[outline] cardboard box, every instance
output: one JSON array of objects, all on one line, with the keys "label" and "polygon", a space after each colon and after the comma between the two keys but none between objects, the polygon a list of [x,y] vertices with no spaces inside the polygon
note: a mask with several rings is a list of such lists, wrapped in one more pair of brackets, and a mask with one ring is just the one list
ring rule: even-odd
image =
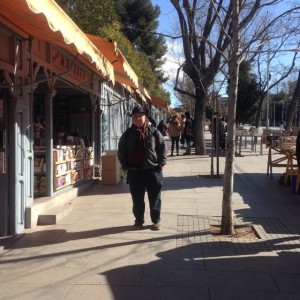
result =
[{"label": "cardboard box", "polygon": [[120,170],[121,166],[119,161],[117,157],[118,156],[112,155],[104,155],[106,156],[102,156],[102,171],[106,171],[108,170],[113,171]]},{"label": "cardboard box", "polygon": [[106,155],[109,156],[117,156],[117,150],[108,150],[107,152],[106,150]]},{"label": "cardboard box", "polygon": [[102,170],[102,184],[108,185],[111,184],[116,184],[120,182],[121,178],[120,170]]}]

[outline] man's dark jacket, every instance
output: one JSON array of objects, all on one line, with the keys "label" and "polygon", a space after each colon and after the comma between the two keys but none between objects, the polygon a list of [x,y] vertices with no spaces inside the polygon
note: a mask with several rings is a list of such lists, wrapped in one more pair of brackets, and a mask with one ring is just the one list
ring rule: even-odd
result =
[{"label": "man's dark jacket", "polygon": [[118,158],[121,164],[123,170],[135,169],[144,170],[153,168],[157,166],[162,166],[166,164],[167,158],[167,150],[164,138],[160,132],[155,128],[147,126],[145,133],[145,162],[141,165],[132,165],[128,163],[128,159],[130,158],[135,146],[137,142],[138,136],[136,129],[137,128],[133,125],[125,131],[122,135],[119,141],[118,148]]}]

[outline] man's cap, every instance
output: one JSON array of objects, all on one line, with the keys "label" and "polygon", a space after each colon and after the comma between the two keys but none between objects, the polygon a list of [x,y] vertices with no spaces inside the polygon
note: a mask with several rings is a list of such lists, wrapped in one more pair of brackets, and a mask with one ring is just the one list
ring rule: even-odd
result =
[{"label": "man's cap", "polygon": [[129,115],[132,116],[136,113],[142,113],[146,115],[147,115],[147,112],[143,107],[139,106],[135,106],[133,109],[131,114]]}]

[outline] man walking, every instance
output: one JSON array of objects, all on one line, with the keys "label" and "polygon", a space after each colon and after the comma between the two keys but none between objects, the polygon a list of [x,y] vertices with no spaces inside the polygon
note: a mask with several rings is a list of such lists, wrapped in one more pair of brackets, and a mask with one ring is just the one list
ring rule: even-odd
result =
[{"label": "man walking", "polygon": [[161,212],[161,192],[163,181],[162,169],[166,163],[167,157],[167,151],[165,141],[160,132],[154,127],[148,126],[146,110],[139,106],[135,106],[131,114],[132,120],[132,126],[125,131],[120,138],[118,146],[118,158],[124,171],[127,171],[127,179],[133,203],[133,214],[135,218],[134,229],[143,229],[145,208],[145,192],[147,191],[149,203],[151,220],[153,224],[152,230],[159,230],[161,220],[160,216]]}]

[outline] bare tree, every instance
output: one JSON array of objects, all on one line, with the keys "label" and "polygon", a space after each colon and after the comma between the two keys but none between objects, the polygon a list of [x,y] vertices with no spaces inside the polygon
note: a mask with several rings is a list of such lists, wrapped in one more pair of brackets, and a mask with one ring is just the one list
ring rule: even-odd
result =
[{"label": "bare tree", "polygon": [[234,234],[232,204],[233,185],[234,167],[235,147],[234,143],[235,139],[235,121],[237,97],[239,74],[239,67],[241,59],[240,52],[239,54],[240,48],[239,13],[239,0],[231,0],[232,10],[232,37],[229,52],[229,76],[230,80],[229,87],[229,97],[227,121],[227,130],[228,134],[227,139],[227,146],[225,167],[224,174],[223,196],[222,209],[221,234]]},{"label": "bare tree", "polygon": [[[297,49],[300,45],[299,42],[295,43],[295,41],[299,41],[298,36],[300,32],[291,26],[283,37],[273,36],[273,38],[268,40],[268,43],[264,46],[269,47],[265,50],[261,49],[248,54],[248,59],[253,62],[253,68],[256,68],[260,89],[260,93],[258,101],[258,109],[256,115],[255,125],[258,129],[260,125],[260,118],[264,102],[269,92],[296,72],[296,63],[299,57]],[[281,29],[277,25],[278,32]],[[287,59],[285,54],[289,54]]]},{"label": "bare tree", "polygon": [[286,128],[286,129],[290,129],[292,128],[292,124],[296,111],[297,105],[299,104],[300,96],[300,72],[299,70],[297,83],[294,91],[291,103],[289,108],[289,112],[287,117]]},{"label": "bare tree", "polygon": [[[190,77],[194,85],[194,90],[190,91],[182,88],[175,84],[174,90],[180,93],[188,95],[195,99],[195,144],[196,154],[205,154],[205,142],[204,138],[205,118],[205,105],[208,98],[208,90],[220,70],[220,66],[224,60],[229,60],[225,57],[232,34],[232,5],[231,1],[174,0],[170,0],[178,15],[180,26],[185,62],[180,69]],[[275,32],[272,28],[283,18],[300,8],[298,7],[293,7],[270,20],[271,16],[268,12],[269,7],[275,7],[284,2],[287,8],[287,1],[279,0],[252,0],[254,1],[241,1],[239,29],[241,33],[241,48],[245,50],[252,47],[256,50],[261,50],[266,45],[266,41],[270,40],[270,34]],[[284,36],[283,28],[280,35]],[[228,75],[224,68],[222,71]]]},{"label": "bare tree", "polygon": [[261,0],[245,1],[236,0],[226,1],[209,1],[170,0],[178,14],[182,35],[182,40],[185,58],[185,62],[182,67],[183,72],[188,75],[194,84],[194,95],[190,91],[180,90],[175,84],[175,90],[195,97],[196,147],[196,154],[205,154],[204,134],[205,114],[205,104],[208,94],[208,89],[212,84],[223,61],[228,63],[229,72],[228,76],[229,82],[229,98],[228,131],[226,146],[226,159],[224,175],[222,215],[221,234],[234,234],[234,228],[232,218],[232,200],[235,150],[235,120],[239,65],[251,47],[260,50],[269,38],[269,30],[283,14],[270,21],[266,8],[284,2],[280,0],[259,1]]},{"label": "bare tree", "polygon": [[[175,92],[175,94],[179,100],[180,100],[182,109],[191,113],[191,115],[194,115],[195,102],[195,98],[190,96],[189,94]],[[180,78],[177,78],[177,85],[180,89],[184,90],[193,91],[194,89],[194,85],[190,78],[185,74],[182,74],[184,75]],[[180,71],[176,72],[179,73],[179,72]]]}]

